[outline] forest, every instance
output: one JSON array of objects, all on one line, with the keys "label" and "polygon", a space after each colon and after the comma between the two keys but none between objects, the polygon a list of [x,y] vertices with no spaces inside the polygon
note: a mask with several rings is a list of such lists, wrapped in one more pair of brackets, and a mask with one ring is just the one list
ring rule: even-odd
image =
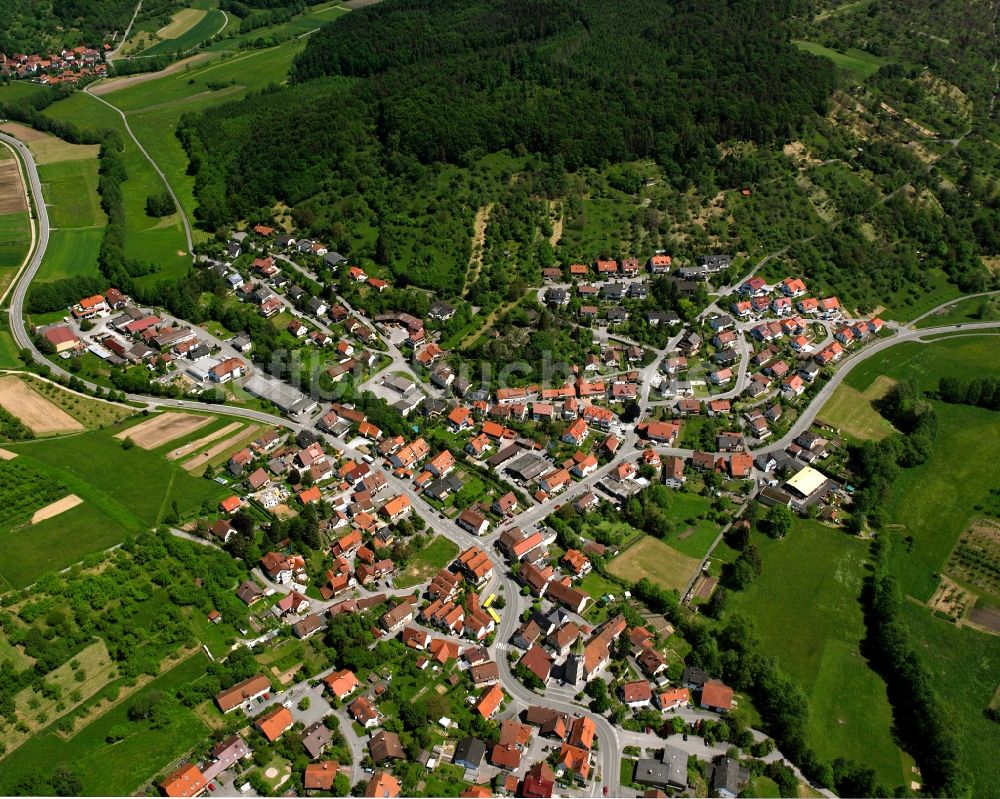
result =
[{"label": "forest", "polygon": [[[472,168],[491,153],[538,154],[536,188],[552,199],[565,189],[557,177],[584,167],[637,159],[655,159],[679,190],[710,177],[720,165],[716,142],[734,137],[766,145],[792,136],[805,116],[822,111],[835,83],[833,65],[789,45],[783,25],[792,4],[781,0],[758,3],[740,0],[721,8],[708,0],[663,3],[652,0],[517,2],[399,0],[354,11],[314,34],[292,68],[292,85],[272,88],[184,119],[179,130],[195,176],[199,223],[213,232],[244,219],[268,216],[277,201],[292,206],[295,223],[350,254],[351,232],[374,229],[385,234],[376,260],[417,286],[454,291],[461,286],[475,208],[486,203],[503,183],[497,174],[479,176]],[[491,224],[490,238],[515,230],[521,221],[506,212]],[[439,198],[418,207],[413,198],[426,195]]]}]

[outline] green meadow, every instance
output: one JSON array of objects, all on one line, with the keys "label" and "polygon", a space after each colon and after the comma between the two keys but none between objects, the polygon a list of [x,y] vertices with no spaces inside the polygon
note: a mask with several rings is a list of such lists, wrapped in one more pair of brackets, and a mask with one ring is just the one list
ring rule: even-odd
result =
[{"label": "green meadow", "polygon": [[100,205],[100,199],[97,192],[98,178],[98,165],[95,159],[76,159],[44,164],[38,167],[44,195],[48,198],[48,209],[51,227],[58,229],[103,227],[107,219]]},{"label": "green meadow", "polygon": [[174,38],[162,40],[143,50],[142,55],[157,55],[192,49],[200,45],[206,40],[215,35],[223,26],[226,21],[225,15],[218,9],[209,9],[205,15],[191,28],[178,36]]},{"label": "green meadow", "polygon": [[69,277],[93,275],[98,274],[97,260],[103,235],[103,227],[72,229],[56,229],[50,235],[49,244],[36,278],[40,282],[56,280]]},{"label": "green meadow", "polygon": [[883,681],[867,664],[859,649],[866,632],[859,599],[866,571],[867,543],[816,522],[797,519],[787,538],[778,541],[760,535],[754,539],[763,560],[763,573],[747,590],[732,594],[733,608],[751,619],[758,633],[764,653],[776,657],[783,670],[801,685],[810,702],[809,742],[821,758],[849,757],[876,770],[879,781],[891,788],[908,783],[909,762],[892,737],[892,713]]},{"label": "green meadow", "polygon": [[[11,275],[21,266],[27,254],[30,241],[30,224],[28,215],[25,211],[5,214],[0,214],[0,270],[11,270]],[[6,281],[0,273],[0,290],[6,285]]]}]

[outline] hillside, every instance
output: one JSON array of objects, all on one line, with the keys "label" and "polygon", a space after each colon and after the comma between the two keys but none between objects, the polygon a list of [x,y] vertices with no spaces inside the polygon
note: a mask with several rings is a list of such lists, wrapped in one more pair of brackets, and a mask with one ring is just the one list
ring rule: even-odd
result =
[{"label": "hillside", "polygon": [[[669,4],[647,0],[532,2],[392,0],[346,15],[313,36],[293,67],[293,83],[187,119],[181,132],[191,156],[202,223],[213,229],[265,212],[280,201],[298,210],[297,223],[342,244],[343,227],[381,226],[442,163],[470,167],[492,152],[537,153],[545,160],[538,168],[555,176],[604,163],[654,158],[678,189],[712,179],[718,165],[717,142],[733,138],[767,144],[789,137],[806,115],[822,110],[835,81],[830,63],[798,50],[788,42],[783,22],[792,4],[735,2],[722,9],[707,0],[688,0]],[[461,283],[473,217],[485,187],[483,183],[422,211],[445,231],[436,241],[464,240],[446,270],[413,268],[408,258],[395,267],[416,283],[430,287]],[[562,188],[557,179],[539,187],[547,195]],[[406,237],[388,230],[389,247]]]}]

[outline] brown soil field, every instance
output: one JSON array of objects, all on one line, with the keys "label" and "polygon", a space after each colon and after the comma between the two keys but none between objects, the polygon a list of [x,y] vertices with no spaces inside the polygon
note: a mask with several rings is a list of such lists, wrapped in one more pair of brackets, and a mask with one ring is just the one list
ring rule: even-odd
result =
[{"label": "brown soil field", "polygon": [[17,161],[13,158],[0,161],[0,214],[23,212],[28,209]]},{"label": "brown soil field", "polygon": [[986,608],[976,608],[971,611],[970,617],[970,621],[975,624],[987,629],[996,634],[1000,635],[1000,609],[991,607]]},{"label": "brown soil field", "polygon": [[213,447],[197,455],[183,464],[183,468],[191,472],[204,468],[213,458],[244,439],[254,435],[261,427],[257,425],[253,425],[222,441]]},{"label": "brown soil field", "polygon": [[184,445],[166,455],[167,460],[175,460],[200,449],[212,441],[229,434],[242,427],[242,423],[235,422],[206,435],[201,438]]},{"label": "brown soil field", "polygon": [[84,426],[60,408],[34,391],[17,377],[8,376],[0,379],[0,406],[16,417],[36,434],[47,434],[83,431]]},{"label": "brown soil field", "polygon": [[18,456],[18,454],[4,449],[0,448],[0,460],[8,461],[12,460]]},{"label": "brown soil field", "polygon": [[31,518],[31,524],[33,525],[45,520],[56,516],[82,503],[82,499],[75,495],[71,494],[56,501],[36,511]]},{"label": "brown soil field", "polygon": [[148,450],[154,449],[174,439],[192,432],[206,424],[210,421],[210,417],[171,412],[167,412],[162,414],[121,432],[115,435],[116,439],[122,440],[127,437],[131,439],[140,448]]}]

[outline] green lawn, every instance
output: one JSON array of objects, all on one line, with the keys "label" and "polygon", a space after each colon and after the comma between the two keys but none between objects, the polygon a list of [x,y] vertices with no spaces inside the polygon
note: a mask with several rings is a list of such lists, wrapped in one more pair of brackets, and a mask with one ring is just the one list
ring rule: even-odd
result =
[{"label": "green lawn", "polygon": [[[824,423],[832,426],[848,437],[858,440],[880,440],[890,435],[893,431],[892,424],[877,412],[872,401],[884,396],[885,392],[880,390],[880,383],[874,383],[864,392],[859,391],[846,383],[841,383],[821,410],[818,418]],[[883,382],[887,391],[889,386]]]},{"label": "green lawn", "polygon": [[[56,733],[54,724],[6,756],[0,767],[0,788],[7,794],[17,793],[14,789],[20,779],[38,770],[47,772],[60,765],[70,766],[83,780],[82,795],[127,796],[139,789],[147,781],[166,769],[172,762],[206,737],[209,730],[199,716],[172,699],[169,703],[169,724],[153,730],[148,722],[130,722],[127,710],[134,702],[155,691],[167,694],[206,677],[207,659],[199,652],[158,677],[138,692],[79,730],[68,741]],[[117,725],[126,725],[130,735],[115,744],[105,742],[109,731]]]},{"label": "green lawn", "polygon": [[945,707],[947,717],[960,740],[961,761],[973,780],[973,796],[977,799],[997,799],[1000,795],[1000,725],[986,718],[982,713],[989,704],[1000,679],[1000,637],[988,635],[968,628],[957,628],[950,623],[933,617],[926,609],[908,602],[903,602],[903,616],[917,644],[917,649],[932,675],[932,681]]},{"label": "green lawn", "polygon": [[807,41],[796,40],[792,42],[798,48],[816,55],[828,58],[834,62],[838,68],[847,72],[857,79],[864,79],[875,73],[883,65],[893,60],[888,58],[883,58],[856,48],[846,48],[844,52],[839,52],[816,43]]},{"label": "green lawn", "polygon": [[395,585],[399,588],[407,588],[427,581],[433,578],[436,573],[457,557],[459,550],[458,546],[448,539],[440,535],[434,537],[427,545],[411,558],[406,567],[395,581]]},{"label": "green lawn", "polygon": [[821,758],[849,757],[875,769],[880,781],[891,788],[908,782],[905,761],[891,734],[892,714],[883,682],[858,652],[865,630],[859,599],[865,568],[868,544],[811,521],[797,520],[791,533],[780,542],[758,535],[755,540],[763,559],[763,575],[745,591],[733,594],[733,606],[754,621],[765,653],[776,657],[782,668],[802,686],[810,702],[810,742]]}]

